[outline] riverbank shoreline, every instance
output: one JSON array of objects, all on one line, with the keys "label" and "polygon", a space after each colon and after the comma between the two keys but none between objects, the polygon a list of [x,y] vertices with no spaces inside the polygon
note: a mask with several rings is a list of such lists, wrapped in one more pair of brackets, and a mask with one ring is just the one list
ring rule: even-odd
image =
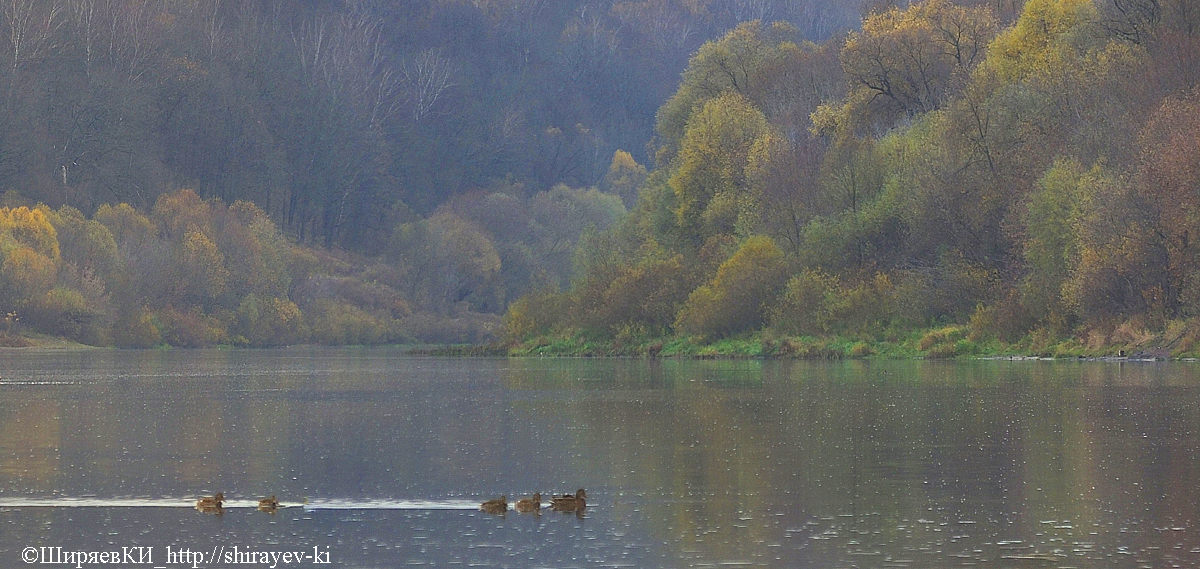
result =
[{"label": "riverbank shoreline", "polygon": [[[1088,345],[1071,338],[1037,342],[1027,338],[1012,344],[994,340],[972,339],[964,326],[949,326],[935,329],[914,330],[886,335],[880,338],[835,336],[778,336],[762,332],[711,341],[698,337],[596,339],[580,335],[542,336],[519,342],[476,344],[355,346],[365,348],[396,348],[417,356],[445,357],[606,357],[664,359],[780,359],[813,360],[870,359],[959,359],[1033,361],[1069,360],[1115,362],[1200,361],[1200,351],[1193,349],[1171,349],[1163,335],[1145,337],[1139,342]],[[42,349],[65,350],[100,350],[113,348],[83,344],[62,337],[0,333],[0,350]],[[221,345],[214,349],[259,349]],[[168,345],[156,349],[174,349]]]},{"label": "riverbank shoreline", "polygon": [[713,340],[695,337],[597,339],[579,335],[542,336],[505,345],[507,355],[527,357],[635,357],[726,359],[953,359],[1071,360],[1126,362],[1143,362],[1172,360],[1193,361],[1200,359],[1200,352],[1193,341],[1181,341],[1185,334],[1178,333],[1142,334],[1133,340],[1102,342],[1094,340],[1086,342],[1076,338],[1026,337],[1010,343],[976,334],[967,326],[953,325],[938,328],[886,331],[874,336],[779,336],[762,331],[736,337]]}]

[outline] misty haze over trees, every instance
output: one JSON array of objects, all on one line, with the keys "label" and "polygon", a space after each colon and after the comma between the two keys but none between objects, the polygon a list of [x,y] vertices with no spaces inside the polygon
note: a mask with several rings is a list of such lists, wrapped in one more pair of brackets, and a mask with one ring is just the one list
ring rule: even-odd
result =
[{"label": "misty haze over trees", "polygon": [[203,198],[254,201],[300,241],[368,250],[399,221],[427,215],[452,196],[509,183],[525,186],[527,196],[560,183],[587,188],[600,182],[616,149],[624,149],[643,165],[657,107],[672,93],[689,55],[704,42],[749,17],[793,18],[812,33],[824,36],[854,24],[858,13],[834,8],[841,3],[728,0],[723,2],[508,0],[487,1],[109,0],[4,0],[2,4],[4,115],[0,182],[30,200],[92,211],[101,204],[125,202],[142,211],[172,188],[191,187]]},{"label": "misty haze over trees", "polygon": [[676,334],[714,339],[765,329],[782,335],[863,334],[956,322],[1010,340],[1084,332],[1111,341],[1118,327],[1162,328],[1195,315],[1195,225],[1196,85],[1200,12],[1187,0],[928,0],[916,3],[756,0],[220,0],[0,0],[0,207],[0,300],[8,328],[61,334],[90,343],[134,346],[487,340],[498,336],[505,312],[508,337],[583,336],[636,346]]},{"label": "misty haze over trees", "polygon": [[[300,304],[308,324],[316,311],[350,320],[320,342],[477,339],[490,337],[500,311],[529,287],[567,284],[574,245],[582,231],[610,225],[636,197],[657,108],[673,90],[691,51],[743,19],[787,17],[820,36],[854,25],[858,15],[834,2],[638,2],[535,0],[488,1],[114,0],[3,0],[0,4],[0,189],[5,207],[40,208],[8,212],[2,251],[9,279],[0,288],[9,329],[41,330],[95,343],[199,345],[222,342],[280,343],[308,339],[309,330],[268,341],[236,333],[243,303]],[[237,239],[222,235],[226,207],[234,220],[272,243],[281,271],[235,276],[254,267],[235,265]],[[157,280],[184,277],[165,268],[199,249],[213,266],[208,295]],[[52,222],[59,241],[77,236],[67,225],[82,223],[104,253],[64,242],[60,251],[27,239],[27,229]],[[257,291],[219,284],[223,277],[276,282]],[[269,236],[272,230],[328,252],[297,248]],[[145,324],[141,339],[128,328],[133,321]],[[192,215],[187,223],[170,220],[171,215]]]}]

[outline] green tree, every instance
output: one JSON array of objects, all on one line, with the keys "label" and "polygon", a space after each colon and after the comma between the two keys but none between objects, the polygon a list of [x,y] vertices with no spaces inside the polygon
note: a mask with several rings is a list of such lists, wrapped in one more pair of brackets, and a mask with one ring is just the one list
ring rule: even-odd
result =
[{"label": "green tree", "polygon": [[265,298],[285,298],[292,284],[290,246],[275,224],[262,209],[251,203],[239,200],[225,208],[220,206],[214,216],[215,241],[225,260],[225,265],[229,272],[226,294],[231,297],[230,305],[251,294],[257,294]]},{"label": "green tree", "polygon": [[[161,333],[146,306],[152,296],[158,295],[159,302],[165,295],[166,281],[163,277],[170,274],[165,247],[158,238],[154,222],[125,202],[114,206],[106,204],[99,207],[92,219],[108,229],[117,246],[118,269],[109,282],[108,289],[116,306],[113,341],[117,346],[148,347],[161,341]],[[131,327],[126,334],[121,330],[125,327]]]},{"label": "green tree", "polygon": [[388,255],[402,266],[409,287],[408,296],[424,306],[444,314],[454,305],[465,303],[478,311],[489,311],[497,308],[500,293],[498,289],[501,264],[499,255],[491,239],[473,223],[453,213],[440,212],[425,220],[403,224],[396,230]]},{"label": "green tree", "polygon": [[35,301],[35,308],[48,329],[85,343],[102,345],[110,342],[109,333],[115,311],[111,290],[121,279],[121,259],[116,243],[107,227],[95,220],[87,220],[79,210],[66,205],[55,211],[43,206],[39,206],[57,232],[62,259],[58,274],[56,287]]},{"label": "green tree", "polygon": [[778,302],[769,312],[770,324],[772,329],[786,334],[819,336],[830,332],[833,316],[828,309],[829,299],[840,292],[841,284],[838,278],[815,269],[805,269],[788,280]]},{"label": "green tree", "polygon": [[575,189],[560,184],[544,192],[539,192],[530,198],[526,206],[530,215],[530,228],[532,235],[528,238],[531,249],[540,260],[539,265],[544,269],[556,288],[566,287],[573,273],[573,256],[581,238],[587,231],[604,231],[613,226],[626,212],[618,196],[603,193],[596,189]]},{"label": "green tree", "polygon": [[98,221],[87,219],[79,210],[69,206],[64,206],[55,211],[44,208],[44,213],[55,228],[57,234],[63,261],[67,263],[73,263],[81,269],[93,271],[109,279],[118,267],[119,257],[117,245],[110,230]]},{"label": "green tree", "polygon": [[1021,284],[1022,302],[1034,316],[1061,331],[1068,330],[1073,316],[1063,301],[1064,285],[1072,278],[1080,258],[1079,226],[1088,178],[1103,174],[1098,169],[1090,173],[1074,160],[1059,159],[1039,181],[1037,189],[1028,196],[1028,203],[1022,216],[1024,226],[1023,253],[1028,272]]},{"label": "green tree", "polygon": [[813,217],[826,211],[819,175],[823,149],[818,141],[806,137],[797,142],[791,142],[778,131],[772,130],[757,139],[751,149],[746,168],[747,185],[754,206],[745,211],[742,225],[767,233],[794,253],[800,249],[805,226]]},{"label": "green tree", "polygon": [[689,118],[678,156],[671,166],[671,175],[668,182],[675,194],[677,223],[686,239],[697,245],[710,236],[718,234],[731,234],[747,198],[746,169],[751,149],[756,141],[770,131],[765,116],[744,97],[735,93],[729,93],[709,100]]},{"label": "green tree", "polygon": [[734,93],[747,100],[767,92],[767,75],[771,62],[783,56],[786,50],[795,47],[798,35],[795,29],[784,24],[768,25],[757,20],[740,24],[719,40],[706,42],[691,59],[676,92],[658,111],[656,127],[658,149],[656,159],[660,167],[673,161],[682,149],[694,113],[711,99]]},{"label": "green tree", "polygon": [[1163,309],[1163,295],[1167,282],[1168,253],[1164,242],[1156,232],[1154,211],[1129,180],[1108,169],[1100,168],[1081,179],[1079,217],[1077,226],[1079,254],[1077,264],[1063,287],[1063,300],[1086,323],[1147,313],[1153,304]]}]

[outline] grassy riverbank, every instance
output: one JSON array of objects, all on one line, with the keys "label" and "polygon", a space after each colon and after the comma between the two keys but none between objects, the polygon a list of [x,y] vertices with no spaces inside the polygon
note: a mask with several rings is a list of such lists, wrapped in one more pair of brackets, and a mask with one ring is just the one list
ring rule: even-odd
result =
[{"label": "grassy riverbank", "polygon": [[1016,342],[1008,343],[973,332],[969,326],[959,325],[903,331],[887,331],[875,336],[782,336],[766,332],[758,332],[712,341],[697,337],[592,339],[581,335],[542,336],[508,345],[507,354],[514,356],[600,357],[604,356],[643,357],[843,359],[848,358],[914,358],[937,359],[1034,356],[1039,357],[1076,358],[1130,357],[1159,359],[1200,358],[1200,334],[1190,326],[1179,322],[1160,333],[1117,327],[1105,334],[1093,331],[1077,336],[1056,338],[1045,334],[1031,334]]},{"label": "grassy riverbank", "polygon": [[[614,339],[590,338],[583,334],[543,336],[506,344],[396,345],[415,355],[450,357],[638,357],[721,359],[757,358],[828,359],[961,359],[1003,357],[1182,359],[1200,359],[1200,325],[1178,322],[1167,326],[1166,331],[1154,333],[1125,324],[1105,333],[1093,330],[1066,339],[1034,334],[1011,343],[985,337],[965,325],[897,331],[883,331],[874,336],[787,336],[762,331],[711,341],[698,337],[619,337]],[[97,349],[62,337],[38,334],[11,334],[0,331],[0,348],[79,349]]]},{"label": "grassy riverbank", "polygon": [[86,345],[64,337],[41,334],[17,334],[0,331],[0,348],[27,348],[50,349],[98,349],[93,346]]}]

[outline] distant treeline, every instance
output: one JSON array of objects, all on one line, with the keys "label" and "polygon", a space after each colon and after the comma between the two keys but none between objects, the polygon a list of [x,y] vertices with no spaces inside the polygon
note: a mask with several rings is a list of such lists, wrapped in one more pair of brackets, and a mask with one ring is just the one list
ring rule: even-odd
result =
[{"label": "distant treeline", "polygon": [[[490,195],[474,205],[482,209],[457,213],[448,208],[427,219],[401,225],[376,258],[298,245],[286,238],[261,208],[247,201],[203,200],[190,189],[161,195],[147,215],[126,204],[100,206],[90,219],[69,205],[55,210],[43,205],[0,208],[0,306],[5,306],[0,344],[23,345],[30,332],[63,336],[86,344],[123,347],[243,345],[270,346],[298,343],[347,344],[487,342],[494,339],[501,321],[495,312],[506,304],[506,287],[555,286],[570,272],[570,253],[582,232],[601,230],[625,213],[619,197],[560,186],[524,201],[505,195]],[[492,240],[471,215],[523,226],[522,241]],[[500,251],[527,258],[526,266],[513,262],[502,268]]]},{"label": "distant treeline", "polygon": [[9,221],[0,252],[7,280],[0,291],[0,312],[9,315],[6,332],[54,332],[96,344],[139,345],[275,344],[293,342],[485,341],[510,301],[530,290],[564,287],[572,276],[572,254],[581,233],[605,229],[637,198],[657,107],[674,89],[689,55],[702,43],[748,18],[787,19],[816,38],[856,25],[862,5],[834,0],[403,0],[0,0],[0,202]]},{"label": "distant treeline", "polygon": [[547,342],[558,336],[582,336],[652,350],[656,339],[693,336],[711,341],[751,333],[781,336],[850,336],[883,341],[911,329],[960,324],[965,342],[997,339],[1037,349],[1070,337],[1080,345],[1132,344],[1170,329],[1167,349],[1194,349],[1200,336],[1200,89],[1200,12],[1190,0],[1027,0],[1012,19],[999,4],[928,0],[874,11],[858,31],[820,43],[809,42],[788,23],[747,22],[695,52],[675,94],[658,110],[654,141],[655,163],[629,216],[611,231],[588,236],[578,252],[581,273],[568,291],[528,295],[509,308],[506,327],[512,341]]},{"label": "distant treeline", "polygon": [[860,5],[831,0],[0,0],[0,189],[55,208],[67,204],[89,215],[102,205],[122,203],[147,211],[161,193],[190,187],[202,197],[255,202],[290,236],[300,241],[375,254],[397,224],[430,215],[439,205],[464,192],[518,187],[526,198],[559,184],[590,188],[603,178],[615,149],[624,148],[643,164],[656,109],[673,90],[692,50],[747,18],[785,18],[821,38],[856,24]]},{"label": "distant treeline", "polygon": [[0,305],[7,337],[36,330],[105,346],[486,341],[503,332],[511,341],[587,337],[618,345],[651,347],[664,338],[713,340],[753,334],[879,338],[918,328],[960,325],[954,334],[1041,346],[1069,337],[1091,346],[1143,339],[1168,330],[1176,348],[1194,343],[1200,306],[1200,12],[1191,0],[926,0],[920,2],[739,0],[0,0],[0,275]]}]

